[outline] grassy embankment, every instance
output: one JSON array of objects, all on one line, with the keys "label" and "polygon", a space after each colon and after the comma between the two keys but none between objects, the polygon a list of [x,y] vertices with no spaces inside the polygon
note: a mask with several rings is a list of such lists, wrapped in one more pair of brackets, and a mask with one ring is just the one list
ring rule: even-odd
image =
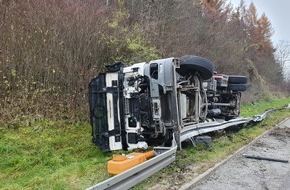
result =
[{"label": "grassy embankment", "polygon": [[[0,126],[0,189],[83,189],[91,185],[104,180],[110,176],[106,172],[106,161],[111,158],[112,154],[104,154],[91,143],[91,131],[89,123],[74,125],[68,125],[65,121],[53,122],[40,120],[28,125],[21,125],[11,127],[7,126]],[[200,173],[251,141],[268,129],[274,126],[285,118],[290,116],[290,110],[282,110],[271,114],[268,118],[252,128],[247,128],[243,129],[237,133],[231,133],[215,138],[212,145],[209,149],[189,147],[178,152],[176,162],[170,166],[159,172],[155,176],[148,179],[136,188],[141,189],[157,181],[160,177],[165,176],[176,175],[183,172],[188,165],[197,164],[203,165],[195,172]],[[290,98],[245,105],[242,108],[242,116],[247,117],[262,113],[266,110],[273,107],[278,107],[290,103]]]}]

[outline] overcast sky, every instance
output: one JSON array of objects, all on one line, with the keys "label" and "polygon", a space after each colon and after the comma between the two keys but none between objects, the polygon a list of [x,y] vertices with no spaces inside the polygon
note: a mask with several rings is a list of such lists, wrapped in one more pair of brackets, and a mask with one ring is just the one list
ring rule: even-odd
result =
[{"label": "overcast sky", "polygon": [[[244,0],[247,6],[252,2],[254,3],[257,9],[259,15],[260,17],[262,13],[265,13],[269,19],[274,29],[274,35],[272,36],[272,40],[275,46],[280,40],[286,40],[290,42],[290,26],[289,22],[290,16],[290,1],[288,0]],[[234,6],[235,7],[239,5],[240,1],[241,0],[229,0],[227,1],[231,1]]]}]

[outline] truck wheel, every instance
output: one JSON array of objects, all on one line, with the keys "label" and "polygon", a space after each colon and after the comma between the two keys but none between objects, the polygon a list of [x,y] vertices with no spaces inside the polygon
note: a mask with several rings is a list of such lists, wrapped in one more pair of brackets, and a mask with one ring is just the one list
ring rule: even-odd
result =
[{"label": "truck wheel", "polygon": [[237,91],[241,92],[246,91],[247,87],[247,85],[245,84],[228,84],[228,89],[227,87],[228,90]]},{"label": "truck wheel", "polygon": [[195,71],[199,72],[200,75],[203,80],[205,80],[209,79],[213,76],[214,70],[214,66],[212,62],[207,59],[197,56],[189,55],[185,55],[187,56],[182,56],[180,59],[180,68],[176,69],[177,72],[181,75],[185,75],[193,71]]},{"label": "truck wheel", "polygon": [[233,75],[229,75],[229,77],[228,82],[232,84],[246,84],[247,82],[247,77],[243,76]]}]

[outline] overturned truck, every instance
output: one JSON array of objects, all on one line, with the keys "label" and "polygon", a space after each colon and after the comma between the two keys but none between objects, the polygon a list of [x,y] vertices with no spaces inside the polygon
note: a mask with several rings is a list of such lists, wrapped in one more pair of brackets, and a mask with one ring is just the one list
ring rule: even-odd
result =
[{"label": "overturned truck", "polygon": [[106,72],[100,74],[90,82],[89,87],[90,120],[92,127],[93,142],[104,151],[110,151],[124,149],[146,148],[149,146],[171,146],[173,137],[180,147],[180,131],[196,124],[209,122],[219,120],[227,121],[238,117],[240,112],[240,107],[241,93],[247,89],[247,77],[243,76],[218,74],[214,73],[214,66],[212,62],[207,59],[197,56],[188,55],[178,58],[169,58],[150,61],[149,63],[137,63],[127,67],[121,62],[106,66]]}]

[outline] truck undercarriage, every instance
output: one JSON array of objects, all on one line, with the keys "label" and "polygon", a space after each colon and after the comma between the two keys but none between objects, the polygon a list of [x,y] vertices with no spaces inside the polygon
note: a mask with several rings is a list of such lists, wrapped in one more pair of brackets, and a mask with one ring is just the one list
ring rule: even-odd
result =
[{"label": "truck undercarriage", "polygon": [[93,142],[104,151],[110,151],[124,149],[146,148],[149,146],[166,146],[170,147],[174,136],[179,146],[180,142],[180,132],[190,126],[202,123],[219,120],[228,120],[233,119],[239,116],[241,93],[247,89],[247,78],[243,76],[214,74],[214,66],[212,62],[202,57],[188,55],[180,58],[170,58],[150,61],[149,63],[137,63],[126,67],[120,62],[106,66],[106,72],[100,74],[90,82],[89,87],[90,119],[92,127]]}]

